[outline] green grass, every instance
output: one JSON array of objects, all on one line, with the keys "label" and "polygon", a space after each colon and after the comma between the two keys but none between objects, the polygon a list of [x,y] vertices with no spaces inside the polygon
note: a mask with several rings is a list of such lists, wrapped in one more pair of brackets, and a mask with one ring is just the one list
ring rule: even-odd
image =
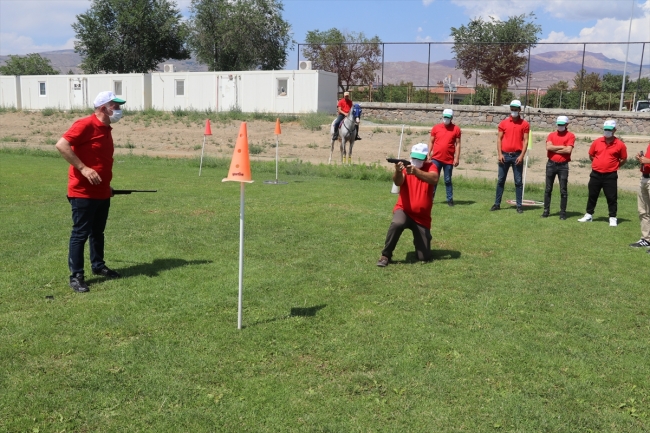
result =
[{"label": "green grass", "polygon": [[[117,155],[112,185],[117,188],[158,189],[158,193],[114,197],[107,228],[106,262],[125,276],[113,282],[90,276],[91,293],[75,294],[67,286],[66,256],[71,213],[65,197],[67,164],[54,152],[2,149],[0,159],[0,431],[201,432],[646,432],[650,430],[650,329],[647,269],[649,254],[626,246],[640,235],[634,194],[619,194],[619,228],[608,227],[604,197],[599,200],[595,223],[577,224],[586,203],[586,188],[570,185],[569,220],[541,219],[539,207],[519,215],[511,208],[489,213],[494,197],[494,182],[454,178],[456,207],[434,204],[432,233],[435,262],[420,265],[414,258],[410,232],[405,232],[393,256],[397,262],[382,270],[376,267],[395,201],[387,171],[373,166],[331,167],[281,161],[279,177],[289,185],[264,185],[275,173],[275,162],[252,164],[254,183],[245,185],[244,329],[236,330],[237,306],[240,184],[222,183],[231,161],[207,159],[198,178],[198,159],[178,160]],[[526,185],[526,198],[540,200],[543,193],[541,185]],[[505,198],[514,197],[514,186],[508,183]],[[560,203],[555,189],[553,213]]]},{"label": "green grass", "polygon": [[313,112],[302,115],[299,120],[302,127],[308,130],[315,131],[320,131],[323,125],[327,125],[331,124],[334,116],[326,113],[317,113]]}]

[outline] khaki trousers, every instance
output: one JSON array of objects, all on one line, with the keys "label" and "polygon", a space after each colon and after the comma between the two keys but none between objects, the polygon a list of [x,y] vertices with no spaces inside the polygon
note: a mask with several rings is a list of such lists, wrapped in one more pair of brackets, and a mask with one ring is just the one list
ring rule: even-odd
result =
[{"label": "khaki trousers", "polygon": [[641,228],[641,238],[649,242],[650,242],[650,178],[644,178],[642,177],[640,181],[640,185],[637,199],[639,216]]}]

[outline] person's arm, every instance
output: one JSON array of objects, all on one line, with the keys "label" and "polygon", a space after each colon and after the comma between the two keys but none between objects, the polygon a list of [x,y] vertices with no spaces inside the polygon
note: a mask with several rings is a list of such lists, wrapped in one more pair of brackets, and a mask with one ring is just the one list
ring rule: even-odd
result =
[{"label": "person's arm", "polygon": [[520,155],[516,160],[515,163],[520,166],[523,162],[527,151],[528,143],[529,132],[525,132],[523,136],[522,145],[522,151]]},{"label": "person's arm", "polygon": [[404,167],[402,162],[398,162],[400,163],[395,164],[395,171],[393,174],[393,181],[395,185],[399,187],[403,184],[404,180],[404,175],[403,173]]},{"label": "person's arm", "polygon": [[619,162],[621,165],[626,162],[628,156],[627,151],[625,147],[624,146],[621,150],[619,161]]},{"label": "person's arm", "polygon": [[636,160],[642,164],[650,164],[650,158],[646,155],[647,156],[642,156],[640,151],[635,157]]},{"label": "person's arm", "polygon": [[497,155],[499,163],[505,163],[504,158],[501,150],[503,135],[504,137],[504,132],[501,130],[498,131],[497,146]]},{"label": "person's arm", "polygon": [[568,145],[566,146],[561,146],[555,145],[551,142],[549,140],[546,144],[546,148],[548,152],[549,151],[559,154],[571,155],[573,149],[573,146]]},{"label": "person's arm", "polygon": [[439,175],[437,171],[428,172],[417,168],[413,165],[408,165],[406,169],[407,174],[413,175],[420,180],[425,182],[431,185],[435,185],[438,183]]},{"label": "person's arm", "polygon": [[459,164],[459,160],[461,149],[461,138],[460,136],[456,138],[455,145],[454,163],[454,167],[457,167]]},{"label": "person's arm", "polygon": [[98,173],[93,169],[84,164],[73,151],[69,142],[64,138],[62,136],[55,146],[65,160],[78,170],[82,175],[88,179],[91,184],[96,185],[100,184],[102,180]]},{"label": "person's arm", "polygon": [[435,137],[432,133],[430,136],[429,143],[429,152],[428,159],[431,160],[432,158],[433,152],[433,148],[435,141]]}]

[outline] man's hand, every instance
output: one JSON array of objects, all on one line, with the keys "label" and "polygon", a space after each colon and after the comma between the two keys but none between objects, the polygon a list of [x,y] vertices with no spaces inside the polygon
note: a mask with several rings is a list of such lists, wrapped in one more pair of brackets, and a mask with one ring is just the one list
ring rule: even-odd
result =
[{"label": "man's hand", "polygon": [[516,165],[522,165],[524,158],[524,154],[520,154],[519,158],[518,156],[516,160],[516,162],[515,160]]},{"label": "man's hand", "polygon": [[505,162],[505,161],[504,157],[502,153],[499,153],[498,157],[498,161],[500,164],[504,164]]},{"label": "man's hand", "polygon": [[82,175],[87,178],[92,185],[96,185],[100,184],[102,180],[101,178],[95,170],[89,167],[85,166],[81,171]]},{"label": "man's hand", "polygon": [[411,175],[415,175],[417,168],[412,164],[406,167],[406,173]]},{"label": "man's hand", "polygon": [[459,159],[455,159],[453,164],[455,168],[456,167],[459,165]]}]

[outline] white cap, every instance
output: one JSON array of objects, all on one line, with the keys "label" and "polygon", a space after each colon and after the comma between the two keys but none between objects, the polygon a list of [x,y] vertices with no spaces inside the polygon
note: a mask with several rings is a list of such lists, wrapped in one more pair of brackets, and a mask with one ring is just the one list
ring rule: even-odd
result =
[{"label": "white cap", "polygon": [[556,123],[558,125],[565,125],[569,123],[569,120],[567,116],[558,116]]},{"label": "white cap", "polygon": [[427,160],[426,159],[428,155],[428,145],[424,143],[418,143],[414,145],[413,146],[411,150],[411,157],[415,159],[423,160]]},{"label": "white cap", "polygon": [[122,99],[116,97],[116,95],[111,91],[103,91],[105,92],[100,92],[97,96],[94,101],[94,107],[96,108],[101,106],[107,103],[112,101],[117,103],[121,105],[122,104],[126,103],[126,101]]},{"label": "white cap", "polygon": [[444,118],[445,117],[453,117],[453,110],[451,109],[444,109],[442,114]]},{"label": "white cap", "polygon": [[521,108],[521,104],[520,100],[512,100],[510,104],[510,107],[517,107]]},{"label": "white cap", "polygon": [[603,129],[606,130],[612,130],[616,128],[616,121],[614,120],[606,120],[604,123]]}]

